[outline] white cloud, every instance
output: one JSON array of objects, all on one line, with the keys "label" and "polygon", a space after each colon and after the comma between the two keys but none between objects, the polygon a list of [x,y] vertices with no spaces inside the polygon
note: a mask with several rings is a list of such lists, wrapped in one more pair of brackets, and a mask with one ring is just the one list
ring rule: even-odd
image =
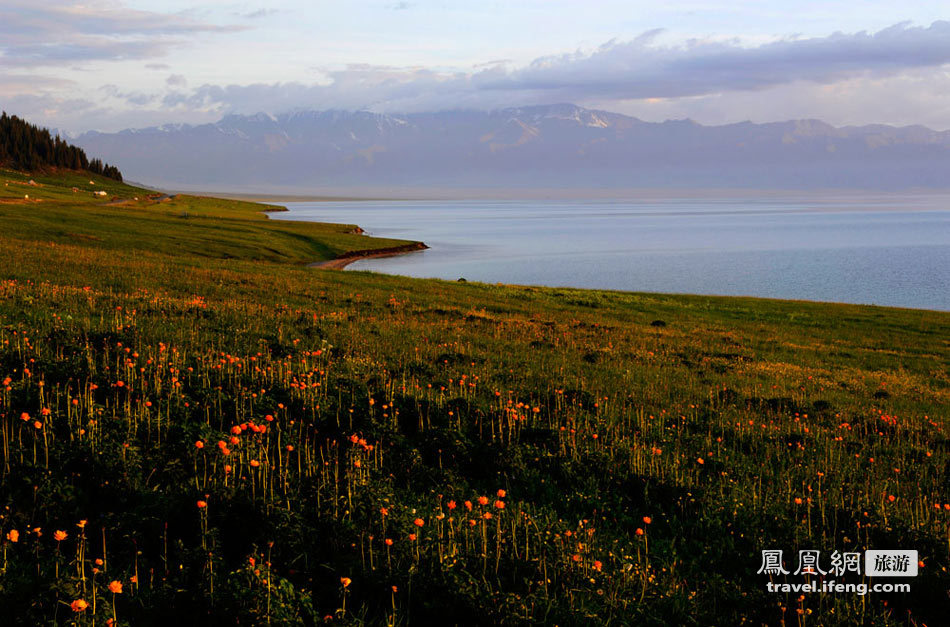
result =
[{"label": "white cloud", "polygon": [[104,0],[94,0],[83,3],[68,1],[37,2],[20,0],[5,0],[0,28],[0,60],[6,68],[28,68],[90,61],[144,59],[160,56],[181,43],[184,37],[200,33],[240,31],[238,26],[223,26],[199,22],[182,16],[130,9]]},{"label": "white cloud", "polygon": [[[398,67],[358,64],[323,72],[320,83],[285,82],[225,85],[208,83],[191,87],[181,74],[173,74],[150,90],[109,88],[102,92],[106,97],[84,117],[73,111],[67,117],[81,128],[116,129],[121,120],[138,119],[129,126],[144,126],[153,120],[202,122],[227,113],[281,112],[296,109],[367,109],[392,113],[467,108],[491,109],[522,105],[568,102],[625,112],[652,120],[688,116],[706,123],[815,117],[838,124],[880,122],[903,124],[919,122],[943,129],[950,126],[950,22],[938,21],[926,27],[900,23],[874,33],[836,33],[825,37],[789,38],[753,45],[732,40],[697,39],[679,45],[661,44],[660,30],[647,31],[630,41],[610,41],[593,50],[541,57],[521,67],[505,61],[491,61],[467,71],[437,71],[423,67]],[[109,41],[85,40],[85,34],[107,30],[97,19],[84,26],[79,44],[70,44],[67,37],[60,45],[82,45],[81,57],[159,54],[169,34],[212,28],[176,15],[167,24],[124,42],[122,51],[111,50]],[[137,11],[118,26],[119,32],[139,32]],[[51,103],[69,98],[50,84],[40,86]],[[0,80],[0,95],[18,93]],[[40,44],[16,44],[21,54]],[[146,67],[168,71],[166,64],[150,63]],[[56,50],[45,50],[47,60],[55,58]]]}]

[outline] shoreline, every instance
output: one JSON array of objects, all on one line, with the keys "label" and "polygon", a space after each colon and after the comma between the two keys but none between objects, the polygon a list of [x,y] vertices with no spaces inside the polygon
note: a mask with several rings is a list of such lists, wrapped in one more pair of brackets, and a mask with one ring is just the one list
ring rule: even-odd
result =
[{"label": "shoreline", "polygon": [[358,251],[349,251],[333,259],[307,264],[307,267],[325,269],[343,269],[348,265],[359,260],[373,258],[381,258],[398,256],[428,249],[429,247],[424,242],[413,242],[408,244],[399,246],[376,249],[370,249]]}]

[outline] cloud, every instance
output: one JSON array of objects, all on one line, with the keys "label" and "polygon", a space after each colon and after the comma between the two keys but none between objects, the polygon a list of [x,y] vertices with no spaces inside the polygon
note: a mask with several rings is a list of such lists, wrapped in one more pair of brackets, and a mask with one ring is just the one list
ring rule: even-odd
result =
[{"label": "cloud", "polygon": [[627,101],[591,101],[588,106],[606,108],[650,121],[661,121],[667,119],[693,118],[708,124],[723,124],[743,121],[764,122],[789,119],[816,118],[837,126],[883,123],[897,126],[919,124],[939,130],[950,130],[950,72],[922,68],[884,77],[862,76],[828,84],[798,81],[758,91],[734,91],[687,98],[664,98]]},{"label": "cloud", "polygon": [[34,74],[0,74],[0,96],[5,100],[25,92],[36,92],[52,88],[69,89],[75,85],[75,81],[58,77],[45,76]]},{"label": "cloud", "polygon": [[652,43],[659,31],[650,31],[628,43],[609,42],[591,54],[577,53],[539,58],[526,67],[503,73],[487,73],[473,77],[481,89],[544,91],[570,99],[598,97],[625,99],[696,96],[726,91],[758,90],[796,81],[828,83],[866,73],[889,74],[906,69],[937,66],[950,62],[950,22],[938,21],[927,27],[913,27],[903,22],[875,33],[835,34],[822,38],[788,39],[753,47],[744,47],[738,43],[695,40],[681,46],[657,46]]},{"label": "cloud", "polygon": [[[680,45],[659,44],[661,30],[650,30],[629,41],[610,41],[593,50],[541,57],[522,67],[505,60],[479,64],[466,71],[439,71],[422,67],[399,67],[359,64],[321,71],[320,83],[290,82],[222,85],[218,84],[189,85],[181,75],[171,74],[150,93],[113,89],[101,93],[114,115],[105,114],[105,104],[90,115],[87,129],[100,122],[112,129],[125,117],[122,107],[142,113],[138,127],[152,120],[201,121],[228,113],[284,112],[299,109],[364,109],[390,113],[464,109],[491,109],[523,105],[569,102],[624,112],[654,120],[665,117],[693,117],[705,122],[722,123],[750,118],[760,121],[797,117],[824,117],[838,124],[878,121],[901,124],[919,120],[942,129],[950,125],[950,24],[942,20],[925,27],[901,23],[874,33],[835,33],[826,37],[805,38],[791,37],[754,46],[734,40],[693,40]],[[144,36],[132,42],[161,47],[164,40]],[[149,63],[151,69],[170,70],[165,64]],[[147,54],[146,49],[126,53]]]},{"label": "cloud", "polygon": [[239,30],[237,26],[221,26],[199,22],[182,16],[131,9],[106,0],[94,0],[84,3],[57,0],[42,3],[20,0],[5,0],[4,15],[0,23],[0,62],[7,67],[36,67],[88,61],[142,59],[161,56],[188,36],[201,33],[228,32]]},{"label": "cloud", "polygon": [[276,9],[270,8],[262,8],[257,10],[241,14],[237,14],[241,17],[248,19],[258,19],[266,17],[280,12]]},{"label": "cloud", "polygon": [[628,42],[609,41],[592,52],[579,52],[539,58],[521,68],[498,62],[482,65],[469,72],[437,72],[430,69],[356,65],[325,73],[326,81],[321,84],[284,83],[241,85],[201,85],[188,94],[177,93],[165,104],[211,107],[234,112],[278,111],[304,107],[323,108],[362,108],[383,111],[413,111],[442,108],[480,108],[548,102],[624,101],[663,98],[693,98],[733,92],[755,92],[793,84],[826,84],[862,77],[881,77],[950,63],[950,22],[938,21],[925,28],[901,23],[875,33],[833,34],[826,37],[802,39],[791,38],[751,47],[732,41],[695,40],[679,46],[662,46],[655,43],[662,30],[651,30]]}]

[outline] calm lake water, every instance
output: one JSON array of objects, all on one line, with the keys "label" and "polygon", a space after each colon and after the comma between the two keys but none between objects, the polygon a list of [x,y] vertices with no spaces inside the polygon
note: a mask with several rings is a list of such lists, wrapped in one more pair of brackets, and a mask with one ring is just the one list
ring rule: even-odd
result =
[{"label": "calm lake water", "polygon": [[425,241],[431,249],[399,257],[358,261],[348,268],[412,276],[508,283],[657,292],[756,296],[950,310],[950,195],[921,194],[904,196],[841,196],[829,198],[754,198],[726,199],[668,198],[643,200],[373,201],[288,203],[289,213],[271,215],[276,218],[359,224],[369,235]]}]

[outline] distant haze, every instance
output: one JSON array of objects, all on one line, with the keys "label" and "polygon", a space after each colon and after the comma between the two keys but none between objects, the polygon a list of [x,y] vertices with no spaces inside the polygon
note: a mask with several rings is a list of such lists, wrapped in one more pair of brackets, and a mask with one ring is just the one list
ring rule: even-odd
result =
[{"label": "distant haze", "polygon": [[230,115],[213,124],[164,126],[110,133],[87,132],[74,140],[87,151],[119,166],[128,179],[170,188],[272,193],[359,193],[360,189],[476,188],[487,189],[576,188],[603,189],[636,188],[871,189],[950,188],[950,132],[939,132],[920,126],[896,127],[879,125],[837,128],[817,120],[704,126],[688,120],[649,123],[624,115],[563,104],[488,111],[451,111],[398,115],[342,111],[306,111],[277,115]]}]

